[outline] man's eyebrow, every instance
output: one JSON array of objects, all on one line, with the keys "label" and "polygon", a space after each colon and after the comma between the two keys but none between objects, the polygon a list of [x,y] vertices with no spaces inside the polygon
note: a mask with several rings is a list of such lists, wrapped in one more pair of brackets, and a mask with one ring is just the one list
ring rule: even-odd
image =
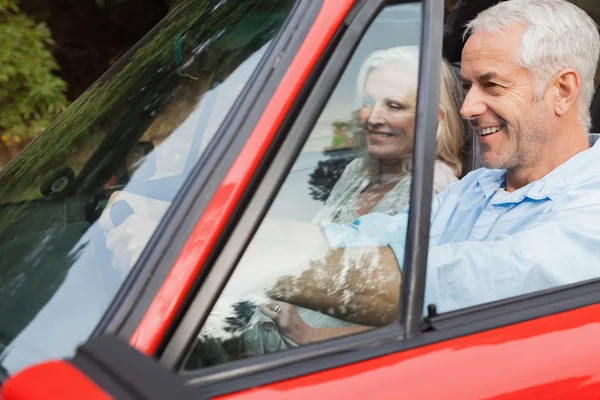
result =
[{"label": "man's eyebrow", "polygon": [[498,77],[498,74],[494,72],[487,72],[486,74],[480,75],[478,80],[481,81],[485,82],[490,80],[495,79]]},{"label": "man's eyebrow", "polygon": [[[488,72],[479,76],[477,80],[481,82],[486,82],[493,79],[497,79],[499,75],[497,73],[493,72]],[[469,78],[461,74],[460,73],[459,78],[463,83],[469,83],[472,81],[471,78]]]}]

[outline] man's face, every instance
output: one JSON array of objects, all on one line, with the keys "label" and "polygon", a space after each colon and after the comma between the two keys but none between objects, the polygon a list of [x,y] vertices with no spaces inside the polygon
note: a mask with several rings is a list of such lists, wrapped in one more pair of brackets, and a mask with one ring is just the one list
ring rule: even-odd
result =
[{"label": "man's face", "polygon": [[463,118],[470,120],[479,139],[482,163],[486,168],[516,170],[533,166],[541,158],[543,151],[542,146],[548,138],[548,129],[552,119],[552,109],[542,100],[534,102],[534,88],[531,76],[527,70],[516,64],[516,56],[520,48],[523,29],[520,25],[514,25],[500,33],[492,34],[482,31],[475,32],[466,43],[462,53],[461,76],[463,87],[465,91],[465,99],[460,112]]}]

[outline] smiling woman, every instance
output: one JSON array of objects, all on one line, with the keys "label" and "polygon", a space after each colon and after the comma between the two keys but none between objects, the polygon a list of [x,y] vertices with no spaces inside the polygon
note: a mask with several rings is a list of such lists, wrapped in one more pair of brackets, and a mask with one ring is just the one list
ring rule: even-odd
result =
[{"label": "smiling woman", "polygon": [[[392,214],[407,208],[413,176],[412,163],[419,82],[420,31],[422,14],[421,3],[390,5],[383,9],[365,33],[323,109],[307,136],[301,150],[267,212],[242,254],[231,276],[198,333],[195,345],[184,361],[185,369],[200,368],[257,355],[267,354],[389,325],[396,319],[402,277],[392,250],[368,247],[380,245],[380,239],[393,228],[393,238],[405,235],[405,225],[387,224],[362,237],[361,245],[341,247],[338,243],[354,228],[331,221],[352,222],[361,214],[375,215]],[[437,143],[436,192],[441,191],[461,174],[461,148],[465,137],[458,111],[460,100],[460,87],[448,64],[443,63],[440,98],[433,103],[438,109]],[[351,159],[338,181],[327,179],[332,194],[316,199],[306,183],[308,170],[323,168],[323,176],[329,177],[322,159],[335,161],[326,165],[339,167],[338,161]],[[338,120],[346,122],[345,142],[332,140],[341,137]]]},{"label": "smiling woman", "polygon": [[[313,222],[325,222],[349,223],[360,216],[372,212],[394,214],[407,207],[410,195],[413,142],[414,138],[419,52],[418,46],[404,46],[374,52],[365,59],[358,76],[357,93],[360,103],[355,138],[363,153],[348,165],[333,189],[323,209],[318,213]],[[437,134],[438,147],[434,175],[434,194],[441,192],[461,175],[461,154],[465,132],[458,111],[460,100],[459,83],[445,61],[442,68],[442,83],[439,110],[439,122]]]}]

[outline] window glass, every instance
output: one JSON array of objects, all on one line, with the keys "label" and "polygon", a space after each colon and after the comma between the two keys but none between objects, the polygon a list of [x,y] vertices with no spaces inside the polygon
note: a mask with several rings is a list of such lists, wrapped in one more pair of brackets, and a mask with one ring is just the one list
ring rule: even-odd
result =
[{"label": "window glass", "polygon": [[[445,32],[444,53],[449,57],[458,55],[456,66],[460,69],[466,96],[462,113],[473,127],[488,127],[474,131],[477,147],[472,156],[483,167],[463,178],[461,182],[434,199],[424,306],[435,305],[438,313],[449,312],[542,291],[599,277],[596,249],[598,245],[596,222],[600,216],[600,200],[596,186],[597,134],[576,138],[560,149],[552,148],[553,138],[570,131],[576,132],[585,128],[577,123],[561,125],[560,132],[555,132],[556,121],[548,122],[554,113],[535,101],[512,102],[516,95],[524,99],[534,98],[532,87],[517,89],[508,94],[510,83],[532,78],[534,72],[525,70],[509,56],[502,60],[491,58],[482,65],[475,62],[483,54],[510,54],[520,48],[505,40],[508,36],[486,40],[483,51],[462,42],[464,23],[476,17],[478,13],[503,1],[446,1],[447,9],[451,10]],[[560,52],[568,67],[578,71],[581,87],[585,89],[584,70],[592,70],[597,60],[574,59]],[[600,13],[596,1],[570,0],[573,4],[583,9],[596,22],[600,20]],[[593,40],[586,34],[585,21],[578,21],[578,28],[587,53]],[[548,27],[541,45],[555,41],[553,27]],[[553,16],[560,16],[564,11],[557,6],[552,8]],[[574,49],[572,53],[583,54],[582,46]],[[530,143],[525,146],[510,144],[514,141]],[[485,78],[489,70],[493,70],[492,78]],[[460,53],[469,55],[460,62]],[[592,103],[592,119],[597,114]],[[511,186],[510,174],[516,178]],[[540,65],[533,55],[533,64]],[[553,61],[541,58],[548,65]],[[546,48],[537,54],[545,54]]]},{"label": "window glass", "polygon": [[100,319],[175,195],[230,110],[293,7],[294,0],[182,0],[150,34],[86,92],[12,162],[0,172],[0,269],[2,276],[0,280],[0,363],[7,374],[45,359],[67,357],[88,336]]},{"label": "window glass", "polygon": [[[385,7],[366,32],[293,165],[273,203],[212,310],[185,362],[185,369],[195,369],[253,356],[271,353],[384,326],[396,320],[402,274],[396,259],[403,260],[411,177],[411,158],[414,136],[422,12],[420,2]],[[436,162],[437,191],[456,180],[460,172],[460,146],[463,132],[459,129],[451,134],[438,134],[456,145],[454,154],[439,156]],[[456,98],[445,114],[460,122]],[[458,96],[459,88],[455,75],[447,75],[454,97]]]}]

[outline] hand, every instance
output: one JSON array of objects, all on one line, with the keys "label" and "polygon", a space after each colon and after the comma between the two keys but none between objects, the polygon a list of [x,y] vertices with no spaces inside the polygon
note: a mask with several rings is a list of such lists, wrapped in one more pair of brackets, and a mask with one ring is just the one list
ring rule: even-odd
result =
[{"label": "hand", "polygon": [[290,304],[283,302],[270,302],[260,306],[261,312],[272,319],[278,327],[281,333],[293,342],[299,345],[305,345],[313,342],[313,335],[314,329],[304,322],[296,310],[295,307]]}]

